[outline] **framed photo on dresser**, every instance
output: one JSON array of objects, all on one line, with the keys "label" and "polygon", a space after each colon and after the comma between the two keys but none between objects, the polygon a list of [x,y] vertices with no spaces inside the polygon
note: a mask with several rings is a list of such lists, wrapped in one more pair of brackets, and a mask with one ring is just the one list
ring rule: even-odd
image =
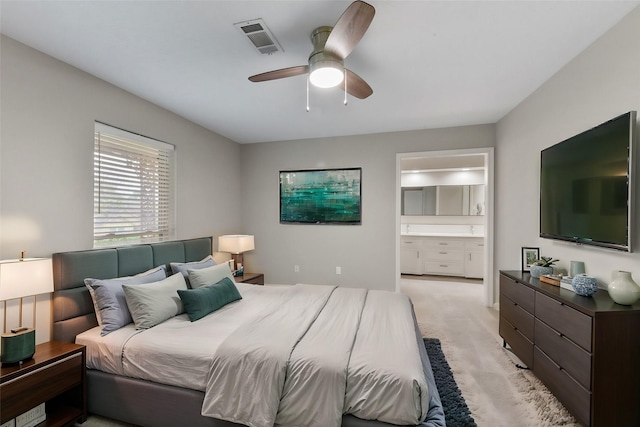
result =
[{"label": "framed photo on dresser", "polygon": [[534,262],[540,258],[540,249],[536,247],[522,247],[521,262],[523,272],[529,272],[531,266]]}]

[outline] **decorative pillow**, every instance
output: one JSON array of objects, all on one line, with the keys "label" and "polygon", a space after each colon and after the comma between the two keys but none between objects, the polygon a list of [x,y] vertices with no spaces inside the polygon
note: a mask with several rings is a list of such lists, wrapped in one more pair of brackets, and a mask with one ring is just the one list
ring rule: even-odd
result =
[{"label": "decorative pillow", "polygon": [[178,294],[191,321],[195,321],[214,311],[215,311],[232,302],[242,299],[242,298],[233,281],[226,277],[214,284],[202,286],[196,289],[178,290]]},{"label": "decorative pillow", "polygon": [[101,335],[104,336],[132,322],[132,318],[127,305],[122,287],[124,283],[134,285],[159,281],[166,278],[166,266],[160,266],[134,276],[123,277],[103,280],[99,279],[86,278],[84,281],[91,294],[99,324],[102,328]]},{"label": "decorative pillow", "polygon": [[124,284],[123,289],[126,299],[127,304],[134,322],[137,329],[148,329],[168,319],[184,312],[183,304],[175,291],[188,290],[183,274],[177,273],[161,281],[139,285],[134,285]]},{"label": "decorative pillow", "polygon": [[188,270],[189,280],[191,288],[195,289],[202,286],[214,284],[227,277],[233,282],[236,283],[228,263],[224,263],[213,266],[197,270]]},{"label": "decorative pillow", "polygon": [[190,269],[194,270],[201,269],[217,265],[211,254],[200,261],[185,263],[170,263],[170,267],[173,275],[179,272],[182,273],[186,281],[187,285],[189,285],[188,270]]}]

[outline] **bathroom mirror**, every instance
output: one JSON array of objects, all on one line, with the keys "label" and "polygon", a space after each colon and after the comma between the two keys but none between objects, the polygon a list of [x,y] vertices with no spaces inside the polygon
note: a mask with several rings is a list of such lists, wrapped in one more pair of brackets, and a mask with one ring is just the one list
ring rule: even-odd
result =
[{"label": "bathroom mirror", "polygon": [[418,216],[429,216],[433,215],[440,216],[466,216],[471,215],[473,216],[484,215],[485,189],[485,185],[445,185],[441,186],[409,187],[402,188],[401,215]]}]

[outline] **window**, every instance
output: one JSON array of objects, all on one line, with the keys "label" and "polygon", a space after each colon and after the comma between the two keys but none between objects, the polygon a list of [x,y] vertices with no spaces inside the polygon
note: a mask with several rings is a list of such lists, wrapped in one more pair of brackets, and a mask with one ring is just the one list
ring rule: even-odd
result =
[{"label": "window", "polygon": [[94,247],[101,247],[156,242],[175,239],[174,201],[174,146],[166,143],[95,122],[94,160]]}]

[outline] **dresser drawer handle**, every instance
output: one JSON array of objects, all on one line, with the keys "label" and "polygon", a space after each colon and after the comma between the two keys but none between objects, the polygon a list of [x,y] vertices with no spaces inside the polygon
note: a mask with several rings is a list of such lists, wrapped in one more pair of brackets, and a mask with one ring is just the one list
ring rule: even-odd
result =
[{"label": "dresser drawer handle", "polygon": [[448,243],[440,242],[439,245],[448,245]]},{"label": "dresser drawer handle", "polygon": [[448,252],[446,252],[440,251],[439,254],[443,254],[444,255],[448,254]]},{"label": "dresser drawer handle", "polygon": [[449,266],[447,265],[440,264],[439,266],[445,268],[447,268]]}]

